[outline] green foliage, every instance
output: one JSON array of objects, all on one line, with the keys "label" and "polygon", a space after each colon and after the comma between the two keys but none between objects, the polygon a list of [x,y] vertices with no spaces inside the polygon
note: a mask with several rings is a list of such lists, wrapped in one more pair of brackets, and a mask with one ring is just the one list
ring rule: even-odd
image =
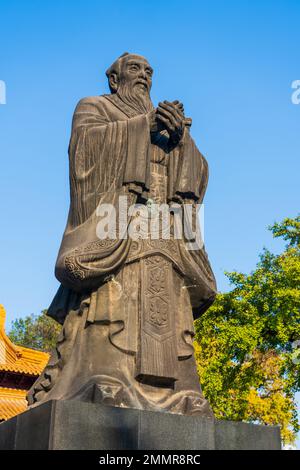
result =
[{"label": "green foliage", "polygon": [[283,239],[288,241],[288,246],[294,246],[299,247],[300,243],[300,214],[294,219],[288,218],[284,219],[281,223],[276,223],[268,229],[272,231],[274,237],[282,237]]},{"label": "green foliage", "polygon": [[248,275],[236,272],[226,273],[233,287],[230,292],[218,295],[214,304],[196,323],[196,335],[195,348],[198,367],[204,394],[213,407],[216,417],[221,419],[240,420],[269,424],[280,424],[283,439],[287,443],[292,443],[299,428],[295,398],[295,393],[300,390],[300,356],[295,341],[300,339],[300,216],[293,219],[286,219],[269,227],[274,237],[281,237],[288,242],[282,254],[276,255],[265,249],[261,255],[255,270]]},{"label": "green foliage", "polygon": [[57,337],[62,327],[56,322],[46,315],[46,310],[43,310],[41,315],[35,315],[33,314],[16,320],[12,322],[12,326],[9,335],[10,340],[15,344],[34,349],[41,350],[48,352],[52,350],[55,346]]}]

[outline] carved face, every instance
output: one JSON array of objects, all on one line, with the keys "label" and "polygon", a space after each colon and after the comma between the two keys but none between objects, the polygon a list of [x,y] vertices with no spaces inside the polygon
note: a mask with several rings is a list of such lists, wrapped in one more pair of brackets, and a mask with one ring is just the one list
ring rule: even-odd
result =
[{"label": "carved face", "polygon": [[135,110],[137,114],[143,114],[151,111],[153,107],[150,96],[150,92],[152,84],[152,78],[153,70],[146,59],[141,56],[133,54],[129,54],[120,57],[107,72],[111,92],[116,93],[123,102]]},{"label": "carved face", "polygon": [[120,74],[118,78],[119,84],[124,85],[132,92],[145,94],[144,93],[149,94],[151,89],[152,83],[152,78],[153,70],[147,61],[142,57],[135,57],[129,56],[128,58],[124,57],[121,63]]}]

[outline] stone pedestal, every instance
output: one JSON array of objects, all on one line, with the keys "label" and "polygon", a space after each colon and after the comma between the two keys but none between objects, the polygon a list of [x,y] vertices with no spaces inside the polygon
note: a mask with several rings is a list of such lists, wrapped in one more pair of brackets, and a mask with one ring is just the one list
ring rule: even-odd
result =
[{"label": "stone pedestal", "polygon": [[193,417],[132,409],[117,408],[74,400],[69,401],[50,401],[37,407],[27,411],[8,421],[0,424],[0,450],[21,449],[40,450],[52,449],[63,450],[132,450],[136,449],[149,450],[251,450],[261,449],[266,450],[275,450],[281,448],[279,427],[254,425],[240,422],[218,421],[209,418]]}]

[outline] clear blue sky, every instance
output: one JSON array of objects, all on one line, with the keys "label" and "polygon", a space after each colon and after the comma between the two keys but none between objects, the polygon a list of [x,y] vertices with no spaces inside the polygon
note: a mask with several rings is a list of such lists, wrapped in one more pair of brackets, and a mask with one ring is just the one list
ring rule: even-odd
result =
[{"label": "clear blue sky", "polygon": [[16,317],[39,311],[49,305],[58,285],[52,273],[68,211],[68,178],[67,151],[71,119],[75,104],[83,96],[101,94],[108,91],[104,72],[116,57],[125,51],[136,52],[146,56],[155,69],[152,97],[154,101],[180,99],[185,105],[186,113],[193,118],[192,135],[210,164],[210,180],[205,202],[205,238],[207,250],[221,291],[229,287],[223,272],[227,270],[249,271],[254,268],[263,245],[278,252],[282,247],[281,241],[273,241],[265,228],[272,222],[299,213],[299,196],[300,152],[299,139],[300,107],[291,103],[291,81],[300,79],[299,40],[300,0],[212,1],[153,0],[145,1],[124,0],[30,1],[0,1],[0,79],[5,81],[7,89],[7,105],[0,105],[0,153],[1,157],[0,210],[1,222],[0,301],[7,309],[9,322]]}]

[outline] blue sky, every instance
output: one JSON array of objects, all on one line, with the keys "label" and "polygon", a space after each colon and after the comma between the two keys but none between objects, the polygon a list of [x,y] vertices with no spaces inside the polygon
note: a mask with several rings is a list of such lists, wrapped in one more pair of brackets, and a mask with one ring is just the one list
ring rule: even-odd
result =
[{"label": "blue sky", "polygon": [[292,82],[300,78],[299,33],[300,4],[298,0],[211,1],[203,2],[198,0],[108,1],[0,1],[0,80],[5,81],[7,89],[7,105],[0,105],[0,150],[1,160],[0,205],[1,224],[0,301],[7,308],[8,322],[17,317],[42,310],[50,303],[58,285],[53,272],[56,257],[67,216],[69,195],[67,153],[71,119],[76,102],[84,96],[106,93],[108,89],[104,71],[124,50],[145,55],[155,69],[152,93],[153,101],[180,99],[185,105],[186,114],[193,118],[192,134],[210,166],[210,179],[205,201],[205,240],[208,253],[221,291],[229,288],[223,270],[236,270],[247,272],[254,268],[263,245],[278,252],[283,246],[280,241],[273,241],[266,227],[274,221],[299,213],[299,186],[300,154],[299,137],[300,105],[291,104]]}]

